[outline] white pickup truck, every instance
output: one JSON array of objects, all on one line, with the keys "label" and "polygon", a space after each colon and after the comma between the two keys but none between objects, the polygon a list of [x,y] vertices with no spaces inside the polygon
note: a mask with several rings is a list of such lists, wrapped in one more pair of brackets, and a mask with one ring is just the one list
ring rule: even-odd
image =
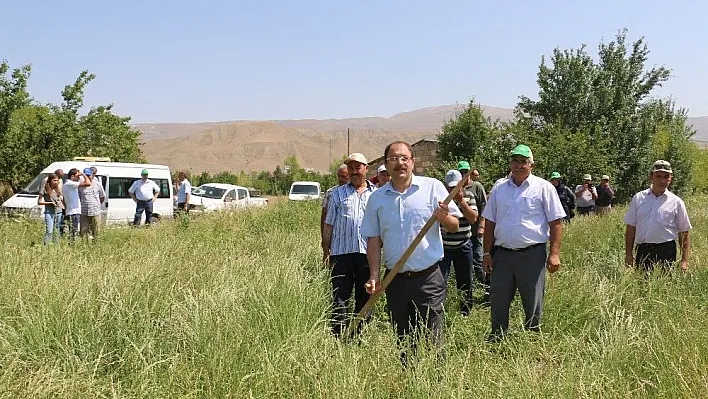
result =
[{"label": "white pickup truck", "polygon": [[268,199],[260,197],[253,197],[246,187],[220,183],[208,183],[192,189],[189,204],[190,211],[203,212],[242,208],[256,206],[264,206],[268,204]]}]

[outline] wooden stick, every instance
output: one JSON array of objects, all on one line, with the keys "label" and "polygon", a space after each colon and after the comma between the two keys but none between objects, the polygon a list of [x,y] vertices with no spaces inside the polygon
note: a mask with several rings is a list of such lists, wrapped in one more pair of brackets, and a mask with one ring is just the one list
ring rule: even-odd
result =
[{"label": "wooden stick", "polygon": [[[369,299],[361,310],[350,323],[344,336],[346,338],[352,337],[354,332],[360,323],[365,317],[367,313],[371,310],[377,301],[391,282],[398,274],[407,260],[436,221],[435,216],[431,215],[427,222],[409,245],[400,258],[383,280],[380,287],[375,293],[371,295]],[[471,175],[472,169],[467,172],[445,199],[443,202],[447,205],[457,194],[462,188],[463,183],[467,181]]]}]

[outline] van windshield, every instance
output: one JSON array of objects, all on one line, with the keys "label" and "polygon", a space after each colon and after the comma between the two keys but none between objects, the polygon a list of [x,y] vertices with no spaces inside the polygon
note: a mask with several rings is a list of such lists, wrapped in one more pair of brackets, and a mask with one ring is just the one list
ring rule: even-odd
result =
[{"label": "van windshield", "polygon": [[202,185],[193,190],[192,193],[194,195],[214,199],[221,199],[226,191],[225,189],[218,188],[210,186]]},{"label": "van windshield", "polygon": [[37,176],[26,186],[17,194],[39,195],[39,194],[43,180],[50,174],[48,173],[42,173]]},{"label": "van windshield", "polygon": [[299,184],[297,185],[293,185],[291,189],[291,194],[316,195],[319,195],[319,190],[317,186],[315,185],[303,185]]}]

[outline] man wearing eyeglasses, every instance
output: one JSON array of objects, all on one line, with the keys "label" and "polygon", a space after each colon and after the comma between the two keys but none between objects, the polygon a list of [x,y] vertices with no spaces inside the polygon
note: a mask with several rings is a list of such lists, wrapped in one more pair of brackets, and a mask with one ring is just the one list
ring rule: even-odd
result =
[{"label": "man wearing eyeglasses", "polygon": [[[511,177],[499,182],[495,190],[491,193],[483,215],[486,221],[484,240],[483,266],[486,272],[491,274],[491,333],[488,340],[492,342],[502,339],[508,328],[510,305],[518,288],[525,315],[524,329],[539,332],[545,285],[544,265],[551,274],[557,271],[560,265],[559,255],[562,233],[562,220],[566,215],[555,188],[551,183],[531,173],[534,161],[531,149],[525,145],[517,145],[510,154]],[[547,255],[546,244],[550,239],[550,247]]]},{"label": "man wearing eyeglasses", "polygon": [[[646,272],[651,272],[657,263],[667,270],[677,259],[676,241],[677,237],[681,248],[681,257],[680,266],[682,271],[687,271],[690,246],[689,232],[692,228],[683,200],[669,191],[668,187],[672,181],[673,175],[671,164],[663,160],[657,160],[651,167],[649,175],[651,182],[651,187],[634,195],[624,218],[626,224],[625,241],[625,261],[628,267],[633,265]],[[636,244],[636,259],[634,254]]]},{"label": "man wearing eyeglasses", "polygon": [[[413,175],[415,159],[412,154],[412,147],[406,142],[398,141],[390,144],[385,148],[384,157],[391,180],[388,184],[377,190],[369,198],[361,228],[361,235],[367,238],[367,255],[370,272],[370,278],[366,286],[368,294],[373,294],[380,289],[380,273],[381,251],[383,246],[383,261],[388,273],[400,259],[407,248],[430,218],[434,217],[436,222],[428,231],[403,266],[400,273],[393,279],[386,292],[388,309],[401,345],[409,334],[413,336],[411,349],[415,350],[415,338],[422,333],[429,336],[436,347],[441,347],[444,339],[443,326],[443,303],[446,291],[445,281],[438,264],[444,255],[440,226],[452,234],[459,229],[458,219],[462,214],[454,202],[444,203],[448,193],[443,183],[435,179]],[[403,351],[401,360],[405,365],[407,361],[406,351]]]}]

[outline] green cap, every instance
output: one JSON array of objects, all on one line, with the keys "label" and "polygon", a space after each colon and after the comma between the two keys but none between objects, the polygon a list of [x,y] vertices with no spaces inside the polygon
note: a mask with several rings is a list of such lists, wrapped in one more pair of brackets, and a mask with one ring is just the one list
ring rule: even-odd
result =
[{"label": "green cap", "polygon": [[526,145],[522,144],[518,145],[511,151],[510,156],[519,155],[528,158],[532,158],[532,152],[530,148]]},{"label": "green cap", "polygon": [[560,179],[561,177],[561,176],[558,171],[553,171],[550,176],[550,179]]},{"label": "green cap", "polygon": [[148,169],[142,169],[141,174],[142,175],[148,175],[149,173],[148,174]]},{"label": "green cap", "polygon": [[459,161],[457,165],[457,170],[467,170],[471,169],[470,166],[470,164],[466,161]]}]

